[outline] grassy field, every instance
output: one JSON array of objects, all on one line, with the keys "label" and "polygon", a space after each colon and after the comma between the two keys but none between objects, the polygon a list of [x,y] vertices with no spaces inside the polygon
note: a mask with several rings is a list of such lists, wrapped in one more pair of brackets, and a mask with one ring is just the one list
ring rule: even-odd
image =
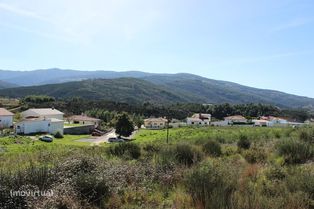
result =
[{"label": "grassy field", "polygon": [[[169,129],[169,142],[174,143],[183,142],[192,143],[205,141],[209,139],[217,140],[224,143],[233,143],[237,141],[240,135],[246,135],[253,141],[263,141],[268,140],[274,138],[281,138],[296,135],[295,130],[291,128],[278,128],[256,127],[193,127],[185,127],[181,128],[177,128]],[[166,130],[151,130],[141,129],[138,133],[134,138],[136,143],[147,143],[152,142],[165,143],[166,141],[167,134]]]},{"label": "grassy field", "polygon": [[[104,146],[92,146],[88,143],[77,142],[76,140],[87,136],[75,136],[67,135],[62,139],[57,139],[52,143],[47,143],[35,141],[27,137],[13,138],[0,138],[0,208],[75,208],[79,209],[88,208],[92,209],[117,208],[152,208],[215,209],[314,209],[314,128],[270,128],[248,127],[213,127],[197,128],[183,127],[169,130],[169,144],[166,144],[166,130],[141,130],[136,134],[133,142],[127,143],[112,144]],[[16,190],[21,188],[38,188],[42,190],[53,190],[56,195],[52,197],[26,198],[9,196],[9,190]]]},{"label": "grassy field", "polygon": [[[26,165],[33,163],[42,162],[43,158],[40,157],[50,154],[53,156],[61,156],[74,149],[78,149],[85,146],[89,146],[91,143],[81,142],[77,142],[76,140],[89,137],[89,135],[64,135],[64,138],[60,139],[54,139],[54,141],[50,143],[44,142],[38,140],[39,136],[34,136],[30,137],[26,136],[8,137],[4,137],[0,138],[0,167],[10,167],[14,168]],[[51,162],[56,160],[52,158],[47,160],[47,162]]]}]

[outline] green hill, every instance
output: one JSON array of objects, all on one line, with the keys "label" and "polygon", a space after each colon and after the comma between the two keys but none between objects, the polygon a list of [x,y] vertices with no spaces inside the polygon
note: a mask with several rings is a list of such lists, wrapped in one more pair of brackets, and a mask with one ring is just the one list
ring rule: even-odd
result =
[{"label": "green hill", "polygon": [[4,81],[0,80],[0,89],[10,88],[17,87],[17,85]]},{"label": "green hill", "polygon": [[133,78],[120,78],[118,79],[100,79],[79,81],[56,84],[51,84],[39,86],[23,87],[0,90],[0,95],[19,98],[29,95],[37,94],[38,95],[48,95],[57,98],[65,98],[78,97],[95,100],[99,99],[103,99],[112,101],[134,103],[140,103],[144,101],[151,102],[169,103],[170,102],[189,102],[189,99],[166,90],[166,89],[146,81]]},{"label": "green hill", "polygon": [[59,98],[64,98],[79,97],[89,99],[103,99],[112,101],[132,103],[138,103],[149,102],[157,104],[176,103],[210,103],[214,104],[225,103],[239,104],[244,103],[257,103],[270,104],[286,108],[301,108],[305,107],[313,109],[314,105],[314,99],[310,98],[293,95],[277,91],[259,89],[245,86],[234,83],[209,79],[191,74],[143,74],[135,72],[141,78],[125,78],[103,79],[93,79],[55,84],[49,84],[38,86],[34,86],[4,89],[0,90],[0,96],[4,96],[18,98],[34,94],[47,95]]}]

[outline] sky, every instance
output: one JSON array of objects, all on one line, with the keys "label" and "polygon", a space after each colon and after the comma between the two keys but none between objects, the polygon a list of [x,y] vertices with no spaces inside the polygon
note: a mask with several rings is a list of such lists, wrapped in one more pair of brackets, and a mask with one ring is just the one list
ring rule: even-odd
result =
[{"label": "sky", "polygon": [[314,98],[314,0],[308,0],[157,0],[0,0],[0,69],[9,70],[30,70],[52,68],[56,68],[83,70],[106,70],[123,71],[134,70],[159,73],[177,73],[182,72],[191,73],[214,79],[236,82],[245,85],[261,88],[278,90],[290,93]]}]

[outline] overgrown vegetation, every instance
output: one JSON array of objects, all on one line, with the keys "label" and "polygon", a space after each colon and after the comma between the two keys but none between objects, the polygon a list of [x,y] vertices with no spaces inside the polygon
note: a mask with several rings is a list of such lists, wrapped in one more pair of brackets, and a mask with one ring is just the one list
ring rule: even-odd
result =
[{"label": "overgrown vegetation", "polygon": [[[0,156],[0,208],[75,208],[79,209],[128,208],[167,208],[206,209],[310,209],[314,208],[314,182],[313,151],[314,145],[310,139],[311,134],[314,129],[310,127],[290,129],[286,128],[260,128],[231,127],[225,128],[207,127],[205,128],[184,128],[170,129],[170,143],[166,143],[166,131],[160,130],[141,130],[135,137],[134,141],[116,144],[99,146],[74,146],[74,144],[61,144],[59,140],[68,140],[66,135],[61,139],[56,139],[51,143],[34,142],[29,138],[22,137],[14,138],[0,138],[1,151]],[[49,197],[42,196],[36,197],[10,196],[10,191],[28,190],[53,191],[53,196]]]}]

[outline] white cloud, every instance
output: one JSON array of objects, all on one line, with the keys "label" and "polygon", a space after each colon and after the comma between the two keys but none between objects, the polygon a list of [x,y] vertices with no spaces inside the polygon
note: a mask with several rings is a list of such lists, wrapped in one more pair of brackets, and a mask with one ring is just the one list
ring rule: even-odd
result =
[{"label": "white cloud", "polygon": [[[4,11],[10,19],[5,21],[0,21],[4,25],[26,32],[33,32],[38,35],[43,34],[53,34],[52,37],[63,37],[64,40],[72,40],[79,43],[83,43],[87,44],[92,41],[96,36],[112,36],[119,37],[126,40],[131,40],[139,33],[152,25],[162,17],[160,8],[165,1],[135,0],[48,0],[44,1],[32,0],[9,0],[0,1],[0,10]],[[9,21],[16,18],[19,21]],[[24,24],[27,19],[27,25]],[[2,14],[0,12],[0,19]]]},{"label": "white cloud", "polygon": [[286,30],[299,27],[309,24],[314,22],[314,18],[298,18],[294,19],[287,23],[280,25],[276,27],[275,27],[273,31],[276,32],[284,30]]}]

